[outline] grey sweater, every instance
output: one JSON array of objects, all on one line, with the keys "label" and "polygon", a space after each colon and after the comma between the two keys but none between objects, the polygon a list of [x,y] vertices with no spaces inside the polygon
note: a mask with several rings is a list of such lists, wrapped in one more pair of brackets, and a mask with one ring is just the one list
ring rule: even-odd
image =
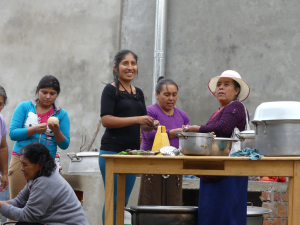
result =
[{"label": "grey sweater", "polygon": [[81,205],[76,196],[72,188],[62,176],[55,172],[49,177],[42,176],[34,180],[30,180],[16,198],[10,200],[11,205],[4,203],[0,209],[0,212],[6,217],[22,222],[42,223],[49,225],[69,224],[70,225],[89,225],[89,224]]}]

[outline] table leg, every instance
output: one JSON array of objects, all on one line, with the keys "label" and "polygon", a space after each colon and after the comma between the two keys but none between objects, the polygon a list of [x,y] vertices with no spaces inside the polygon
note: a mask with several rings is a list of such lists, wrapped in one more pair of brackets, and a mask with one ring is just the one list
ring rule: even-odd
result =
[{"label": "table leg", "polygon": [[125,181],[126,175],[124,174],[118,174],[117,187],[117,210],[116,221],[116,225],[124,225],[124,215],[125,197]]},{"label": "table leg", "polygon": [[293,196],[294,192],[293,194],[294,183],[294,179],[293,177],[289,177],[289,186],[288,193],[289,191],[288,207],[288,225],[292,225],[293,209],[292,211],[293,207]]},{"label": "table leg", "polygon": [[300,225],[300,213],[299,215],[300,207],[300,168],[300,162],[298,161],[294,161],[294,173],[293,186],[292,195],[293,193],[292,200],[292,225]]},{"label": "table leg", "polygon": [[113,172],[114,168],[114,164],[113,159],[106,158],[106,164],[105,183],[105,224],[108,225],[113,225],[114,203],[114,174]]}]

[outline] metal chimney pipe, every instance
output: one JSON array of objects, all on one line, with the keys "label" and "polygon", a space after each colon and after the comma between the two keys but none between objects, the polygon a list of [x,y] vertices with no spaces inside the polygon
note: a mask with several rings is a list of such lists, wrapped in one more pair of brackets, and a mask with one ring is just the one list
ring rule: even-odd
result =
[{"label": "metal chimney pipe", "polygon": [[165,53],[166,45],[167,15],[167,0],[156,0],[156,9],[155,30],[155,42],[154,55],[153,76],[153,85],[152,100],[152,104],[156,103],[155,87],[157,83],[158,78],[161,76],[165,76]]}]

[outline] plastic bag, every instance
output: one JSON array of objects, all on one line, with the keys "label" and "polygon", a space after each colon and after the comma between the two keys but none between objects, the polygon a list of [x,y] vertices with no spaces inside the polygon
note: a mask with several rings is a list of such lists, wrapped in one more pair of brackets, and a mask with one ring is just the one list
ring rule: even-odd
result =
[{"label": "plastic bag", "polygon": [[166,146],[170,146],[169,137],[168,139],[168,134],[166,132],[166,127],[164,126],[158,126],[157,133],[156,133],[152,148],[152,150],[150,151],[154,152],[159,150],[163,147]]}]

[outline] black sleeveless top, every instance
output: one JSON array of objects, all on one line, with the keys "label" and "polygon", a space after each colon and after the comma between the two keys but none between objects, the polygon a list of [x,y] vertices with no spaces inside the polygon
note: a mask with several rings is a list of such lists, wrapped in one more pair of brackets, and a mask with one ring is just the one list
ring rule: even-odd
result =
[{"label": "black sleeveless top", "polygon": [[[110,115],[118,117],[125,117],[142,116],[147,115],[147,112],[145,104],[144,97],[142,90],[136,87],[136,94],[130,94],[126,91],[120,91],[119,95],[116,94],[116,87],[111,84],[107,84],[102,92],[101,103],[101,117],[106,115]],[[140,149],[140,125],[138,124],[133,125],[121,128],[106,128],[105,132],[101,140],[101,145],[100,149],[103,150],[117,152],[124,151],[127,149]]]}]

